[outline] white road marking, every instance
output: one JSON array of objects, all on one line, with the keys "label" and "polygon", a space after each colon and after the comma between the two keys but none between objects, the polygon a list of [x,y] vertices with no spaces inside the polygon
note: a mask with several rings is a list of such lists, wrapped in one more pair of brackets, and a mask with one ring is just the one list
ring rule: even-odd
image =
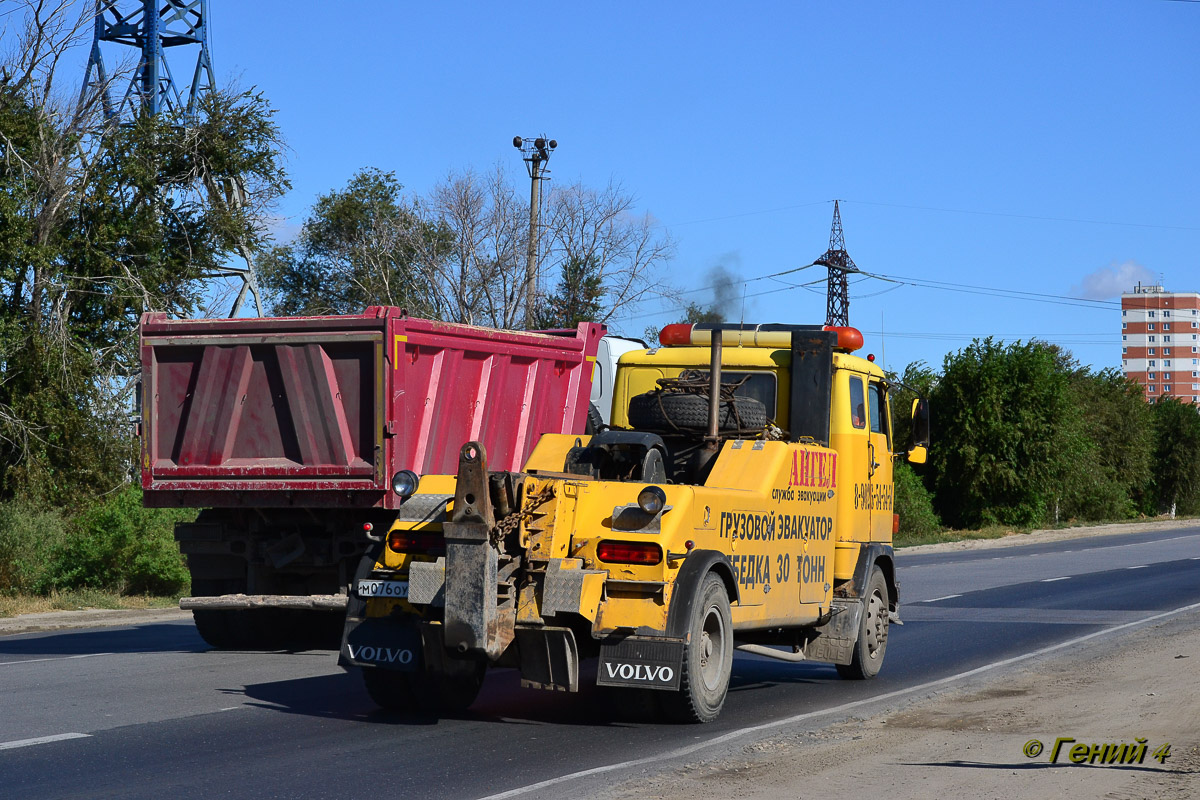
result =
[{"label": "white road marking", "polygon": [[484,797],[479,800],[504,800],[583,778],[689,756],[699,751],[754,734],[822,717],[840,714],[868,705],[924,692],[971,677],[1074,646],[1084,642],[1180,614],[1200,609],[1200,602],[1108,628],[936,680],[847,703],[835,707],[801,714],[737,730],[664,753],[580,771]]},{"label": "white road marking", "polygon": [[1149,565],[1139,565],[1135,566],[1131,566],[1125,568],[1129,570],[1145,568]]},{"label": "white road marking", "polygon": [[961,594],[953,594],[919,602],[925,602],[930,603],[961,597]]},{"label": "white road marking", "polygon": [[1041,582],[1055,582],[1070,579],[1071,576],[1061,576],[1063,577],[1058,577],[1047,579],[1042,580]]},{"label": "white road marking", "polygon": [[6,742],[0,743],[0,750],[12,749],[31,746],[67,740],[83,738],[91,738],[91,734],[77,733],[65,733],[60,734]]},{"label": "white road marking", "polygon": [[103,656],[115,655],[115,653],[107,652],[103,653],[97,653],[83,654],[63,657],[47,658],[29,659],[16,661],[0,662],[0,666],[57,661],[79,659]]}]

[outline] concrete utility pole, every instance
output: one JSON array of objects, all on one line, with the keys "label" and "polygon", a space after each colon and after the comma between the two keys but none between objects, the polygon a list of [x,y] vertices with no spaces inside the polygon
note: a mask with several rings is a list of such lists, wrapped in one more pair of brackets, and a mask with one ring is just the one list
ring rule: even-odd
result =
[{"label": "concrete utility pole", "polygon": [[537,230],[539,221],[540,201],[540,181],[544,180],[548,170],[545,165],[551,154],[557,147],[557,141],[553,139],[547,140],[544,136],[531,140],[516,136],[513,140],[514,147],[521,151],[531,180],[530,219],[529,234],[527,246],[525,318],[526,329],[532,327],[536,304],[538,247]]}]

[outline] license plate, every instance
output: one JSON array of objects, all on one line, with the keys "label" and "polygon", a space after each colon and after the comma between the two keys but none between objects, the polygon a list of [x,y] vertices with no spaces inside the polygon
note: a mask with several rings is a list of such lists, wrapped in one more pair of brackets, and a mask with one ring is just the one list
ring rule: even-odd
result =
[{"label": "license plate", "polygon": [[409,581],[372,580],[359,580],[357,587],[357,592],[360,597],[373,598],[407,598],[409,593]]}]

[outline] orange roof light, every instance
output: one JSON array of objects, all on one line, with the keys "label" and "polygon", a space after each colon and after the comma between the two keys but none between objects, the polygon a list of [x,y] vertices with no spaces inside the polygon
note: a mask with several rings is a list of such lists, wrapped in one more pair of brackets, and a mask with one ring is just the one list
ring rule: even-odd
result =
[{"label": "orange roof light", "polygon": [[665,326],[660,330],[659,339],[660,343],[664,346],[681,345],[690,345],[692,342],[692,331],[693,325],[689,323],[673,323]]},{"label": "orange roof light", "polygon": [[847,326],[824,326],[824,330],[829,331],[837,332],[837,349],[849,352],[863,348],[864,341],[862,333],[855,328]]}]

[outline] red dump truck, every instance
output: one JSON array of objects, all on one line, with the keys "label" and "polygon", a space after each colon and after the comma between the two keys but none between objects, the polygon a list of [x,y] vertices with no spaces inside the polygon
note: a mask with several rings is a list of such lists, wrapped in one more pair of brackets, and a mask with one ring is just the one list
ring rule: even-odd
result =
[{"label": "red dump truck", "polygon": [[142,397],[142,486],[146,506],[203,508],[195,522],[177,525],[176,536],[192,576],[192,594],[180,606],[192,610],[200,634],[216,648],[338,647],[349,584],[372,532],[389,529],[416,474],[453,474],[463,441],[484,441],[492,464],[518,471],[543,433],[580,433],[585,431],[594,361],[604,328],[591,322],[559,335],[497,330],[417,319],[394,307],[370,307],[362,315],[253,319],[174,320],[161,313],[144,314],[141,323]]}]

